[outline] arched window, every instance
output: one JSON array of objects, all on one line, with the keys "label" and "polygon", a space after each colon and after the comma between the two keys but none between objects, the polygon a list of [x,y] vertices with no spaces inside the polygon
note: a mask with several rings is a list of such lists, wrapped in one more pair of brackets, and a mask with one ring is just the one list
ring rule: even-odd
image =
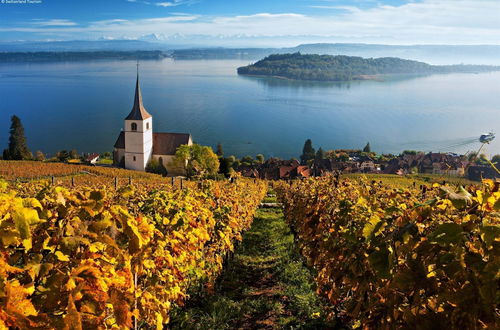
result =
[{"label": "arched window", "polygon": [[149,123],[150,122],[146,123],[146,128],[148,131],[150,127]]},{"label": "arched window", "polygon": [[162,166],[163,164],[163,158],[161,157],[159,157],[159,162]]},{"label": "arched window", "polygon": [[131,130],[133,131],[137,131],[137,124],[136,123],[132,123],[131,126]]},{"label": "arched window", "polygon": [[136,161],[136,156],[133,156],[133,161]]}]

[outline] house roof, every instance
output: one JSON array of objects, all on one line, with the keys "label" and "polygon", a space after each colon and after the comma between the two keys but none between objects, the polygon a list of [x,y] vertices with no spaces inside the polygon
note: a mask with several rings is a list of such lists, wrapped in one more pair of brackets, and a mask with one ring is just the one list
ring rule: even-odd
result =
[{"label": "house roof", "polygon": [[[186,133],[153,133],[153,155],[174,155],[176,151],[179,146],[184,144],[188,144],[191,137],[191,135]],[[119,135],[115,143],[114,148],[119,149],[125,149],[125,134],[122,130]]]},{"label": "house roof", "polygon": [[178,147],[185,144],[188,144],[190,139],[190,134],[184,133],[153,133],[153,154],[158,155],[174,155]]},{"label": "house roof", "polygon": [[151,116],[144,107],[142,101],[142,97],[139,82],[139,75],[137,74],[136,86],[135,91],[134,104],[132,109],[128,116],[124,119],[127,120],[143,120],[151,117]]},{"label": "house roof", "polygon": [[291,171],[296,167],[290,166],[280,166],[279,169],[279,177],[282,178],[286,178],[290,177]]},{"label": "house roof", "polygon": [[97,153],[93,153],[89,154],[86,158],[86,161],[91,161],[99,157],[100,155]]}]

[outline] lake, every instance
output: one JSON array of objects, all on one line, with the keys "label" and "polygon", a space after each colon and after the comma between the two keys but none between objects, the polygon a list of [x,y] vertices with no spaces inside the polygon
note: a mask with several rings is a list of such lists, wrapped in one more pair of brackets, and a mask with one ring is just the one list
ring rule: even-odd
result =
[{"label": "lake", "polygon": [[[141,86],[145,108],[153,115],[154,130],[158,132],[190,132],[197,143],[214,146],[220,141],[226,154],[240,156],[261,154],[285,158],[298,157],[307,138],[312,138],[314,147],[323,149],[362,148],[369,141],[374,152],[398,153],[406,149],[459,152],[478,149],[480,145],[474,142],[483,132],[498,131],[500,124],[500,73],[434,75],[418,77],[395,77],[385,81],[359,81],[347,83],[310,83],[267,78],[242,77],[236,74],[236,68],[250,63],[238,60],[207,60],[177,61],[167,59],[159,61],[142,61],[140,67]],[[22,120],[30,149],[53,153],[62,149],[76,149],[81,152],[98,152],[111,151],[116,138],[133,103],[136,68],[134,61],[91,61],[87,62],[25,63],[0,63],[0,149],[6,148],[11,115],[16,114]],[[486,147],[488,155],[500,153],[500,138]]]}]

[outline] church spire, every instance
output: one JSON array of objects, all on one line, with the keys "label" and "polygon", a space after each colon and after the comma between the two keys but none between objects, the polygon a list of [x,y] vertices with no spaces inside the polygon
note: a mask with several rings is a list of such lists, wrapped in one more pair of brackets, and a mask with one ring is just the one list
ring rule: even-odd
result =
[{"label": "church spire", "polygon": [[130,113],[125,119],[126,120],[144,120],[151,117],[151,116],[144,107],[142,102],[142,98],[139,81],[139,62],[137,62],[137,74],[135,91],[134,104],[132,109]]}]

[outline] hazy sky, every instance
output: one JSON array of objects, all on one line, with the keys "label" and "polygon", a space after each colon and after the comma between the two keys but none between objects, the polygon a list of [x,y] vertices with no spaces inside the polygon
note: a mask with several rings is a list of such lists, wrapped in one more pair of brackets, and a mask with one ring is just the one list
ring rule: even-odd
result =
[{"label": "hazy sky", "polygon": [[418,1],[392,0],[181,0],[160,1],[151,0],[0,0],[0,41],[27,40],[74,40],[106,38],[136,38],[153,33],[162,34],[168,37],[180,34],[188,37],[192,35],[218,38],[247,36],[251,39],[273,39],[278,36],[283,39],[300,36],[314,36],[332,41],[401,44],[500,44],[500,0],[422,0]]}]

